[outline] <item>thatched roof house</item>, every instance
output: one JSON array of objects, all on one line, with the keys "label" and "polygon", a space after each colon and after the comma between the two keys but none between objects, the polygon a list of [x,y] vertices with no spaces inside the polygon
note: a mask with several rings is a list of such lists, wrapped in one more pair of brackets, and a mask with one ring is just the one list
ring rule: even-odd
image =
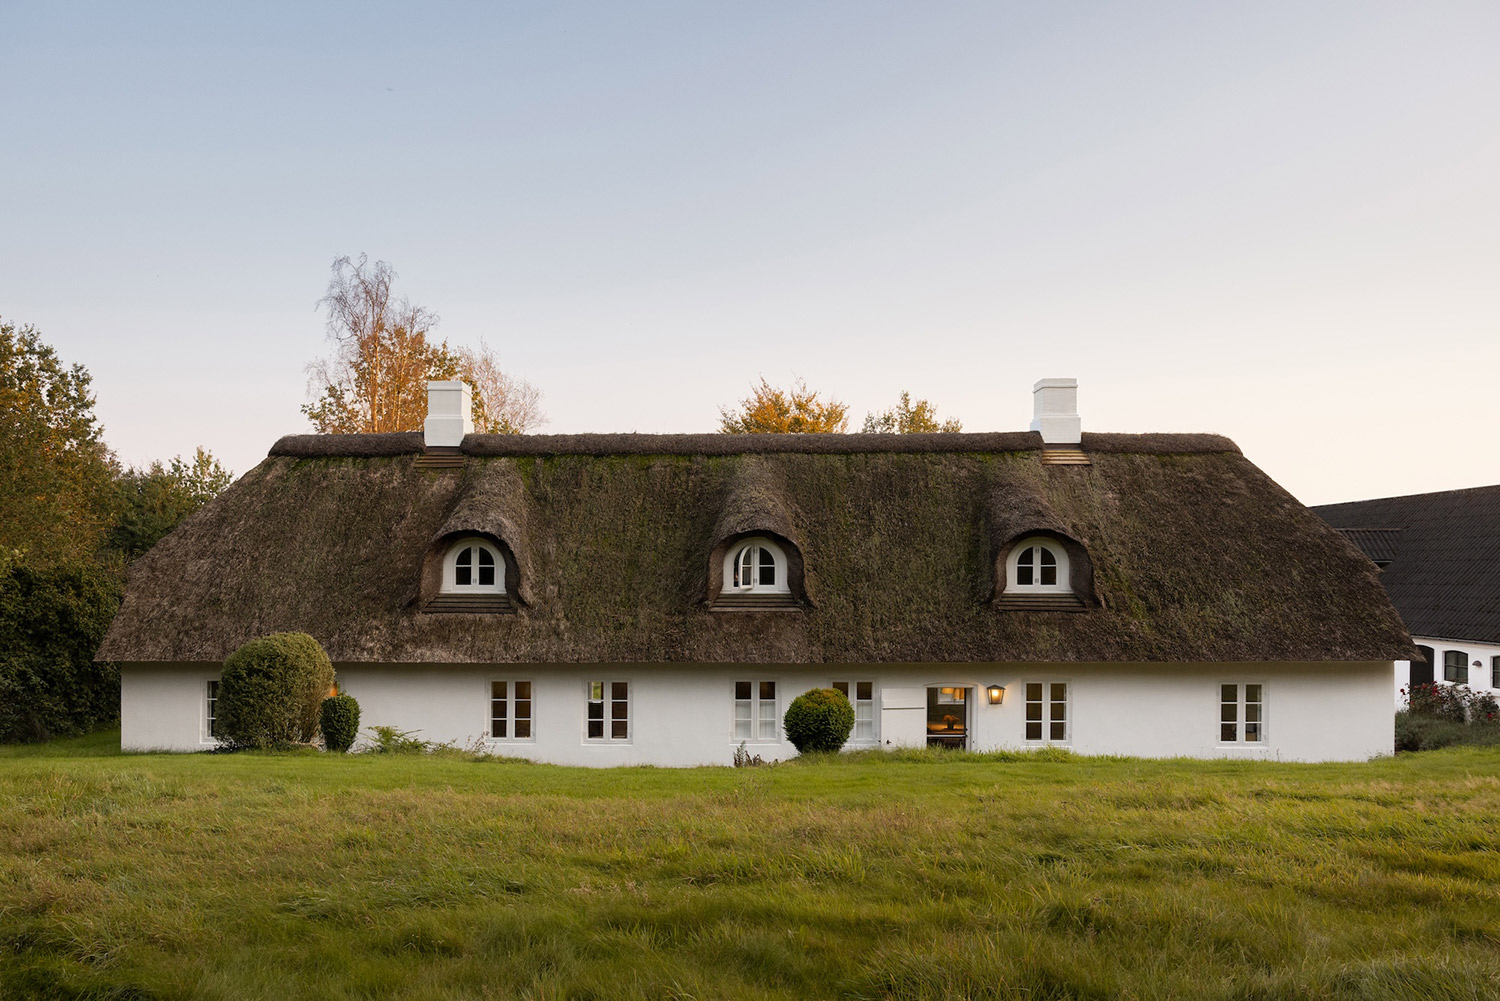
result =
[{"label": "thatched roof house", "polygon": [[[1289,703],[1299,685],[1345,687],[1409,654],[1410,642],[1369,561],[1218,436],[1086,434],[1058,449],[1032,431],[1006,434],[464,436],[457,447],[428,447],[422,434],[283,437],[262,462],[140,560],[99,657],[126,663],[126,742],[141,746],[198,746],[209,722],[186,739],[153,722],[174,679],[191,675],[199,689],[213,680],[214,666],[245,641],[274,631],[308,631],[324,645],[372,723],[421,724],[432,737],[463,739],[492,728],[487,695],[505,686],[506,740],[514,740],[517,681],[526,687],[526,731],[551,707],[569,746],[532,751],[555,760],[717,760],[749,731],[805,688],[841,680],[853,700],[866,692],[867,742],[896,743],[934,691],[963,705],[963,742],[976,747],[1043,739],[1022,715],[1066,716],[1065,740],[1087,749],[1132,750],[1085,739],[1086,680],[1116,706],[1165,685],[1206,698],[1202,731],[1189,746],[1137,744],[1141,753],[1212,753],[1225,743],[1226,684],[1236,684],[1234,744],[1318,757],[1319,738],[1263,725],[1246,738],[1247,715],[1297,716]],[[621,679],[633,753],[589,759],[589,713],[604,713],[596,682]],[[713,717],[714,746],[658,749],[642,732],[653,685],[668,693],[663,718]],[[411,703],[405,686],[454,688],[420,711],[387,721],[370,713]],[[565,705],[543,707],[542,689],[566,679]],[[1016,693],[996,707],[974,704],[990,685]],[[481,589],[475,556],[497,564]],[[1287,675],[1273,708],[1270,676]]]}]

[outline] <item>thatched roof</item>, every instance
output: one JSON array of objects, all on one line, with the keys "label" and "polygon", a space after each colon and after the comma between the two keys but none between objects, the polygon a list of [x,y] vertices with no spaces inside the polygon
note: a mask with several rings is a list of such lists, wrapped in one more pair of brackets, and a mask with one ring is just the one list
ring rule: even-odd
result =
[{"label": "thatched roof", "polygon": [[[420,435],[294,436],[279,440],[269,457],[140,559],[99,657],[119,661],[217,661],[252,637],[283,630],[309,631],[337,662],[828,662],[1355,661],[1408,657],[1411,644],[1369,561],[1220,438],[1208,435],[1083,435],[1091,465],[1045,465],[1039,435],[1023,434],[468,436],[461,469],[424,469]],[[488,534],[501,542],[517,586],[516,614],[430,614],[422,611],[445,540],[464,533]],[[1011,610],[996,601],[996,572],[1008,544],[1031,533],[1053,534],[1087,556],[1082,612]],[[776,535],[793,550],[796,610],[745,614],[711,611],[725,541],[753,532]]]},{"label": "thatched roof", "polygon": [[1482,487],[1325,505],[1312,510],[1341,531],[1385,569],[1381,575],[1383,585],[1411,631],[1417,636],[1500,644],[1500,484]]}]

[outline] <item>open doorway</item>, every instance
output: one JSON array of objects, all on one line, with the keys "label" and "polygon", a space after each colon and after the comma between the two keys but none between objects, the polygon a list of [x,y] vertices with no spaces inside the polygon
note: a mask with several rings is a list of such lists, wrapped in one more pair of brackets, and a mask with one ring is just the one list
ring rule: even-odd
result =
[{"label": "open doorway", "polygon": [[973,689],[960,686],[935,686],[927,688],[927,745],[961,749],[966,748]]}]

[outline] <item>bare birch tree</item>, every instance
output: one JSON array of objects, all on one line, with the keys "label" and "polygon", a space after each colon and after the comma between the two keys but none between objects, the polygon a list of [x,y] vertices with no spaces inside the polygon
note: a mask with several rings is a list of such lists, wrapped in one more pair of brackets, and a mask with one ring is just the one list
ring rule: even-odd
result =
[{"label": "bare birch tree", "polygon": [[318,359],[309,366],[310,386],[319,396],[301,409],[320,433],[391,432],[421,430],[426,412],[426,383],[430,380],[463,379],[471,384],[476,429],[482,433],[521,433],[545,421],[539,406],[540,392],[533,386],[503,372],[490,348],[451,350],[446,341],[434,341],[429,334],[438,321],[438,315],[391,292],[396,272],[383,260],[370,264],[364,254],[357,261],[346,256],[334,260],[327,292],[318,305],[326,309],[328,337],[335,347],[332,358]]}]

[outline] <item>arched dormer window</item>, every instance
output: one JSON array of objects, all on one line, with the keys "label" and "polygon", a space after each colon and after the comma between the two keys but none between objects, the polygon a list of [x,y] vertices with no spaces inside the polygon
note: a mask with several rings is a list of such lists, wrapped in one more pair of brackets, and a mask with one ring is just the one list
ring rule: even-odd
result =
[{"label": "arched dormer window", "polygon": [[751,537],[740,541],[729,547],[724,562],[722,592],[728,594],[789,594],[787,557],[781,546],[767,537]]},{"label": "arched dormer window", "polygon": [[1052,539],[1036,537],[1021,540],[1012,547],[1007,558],[1004,594],[1072,594],[1068,554],[1061,544]]},{"label": "arched dormer window", "polygon": [[505,593],[505,561],[493,543],[479,537],[464,537],[451,545],[444,559],[442,592],[449,594],[470,594]]}]

